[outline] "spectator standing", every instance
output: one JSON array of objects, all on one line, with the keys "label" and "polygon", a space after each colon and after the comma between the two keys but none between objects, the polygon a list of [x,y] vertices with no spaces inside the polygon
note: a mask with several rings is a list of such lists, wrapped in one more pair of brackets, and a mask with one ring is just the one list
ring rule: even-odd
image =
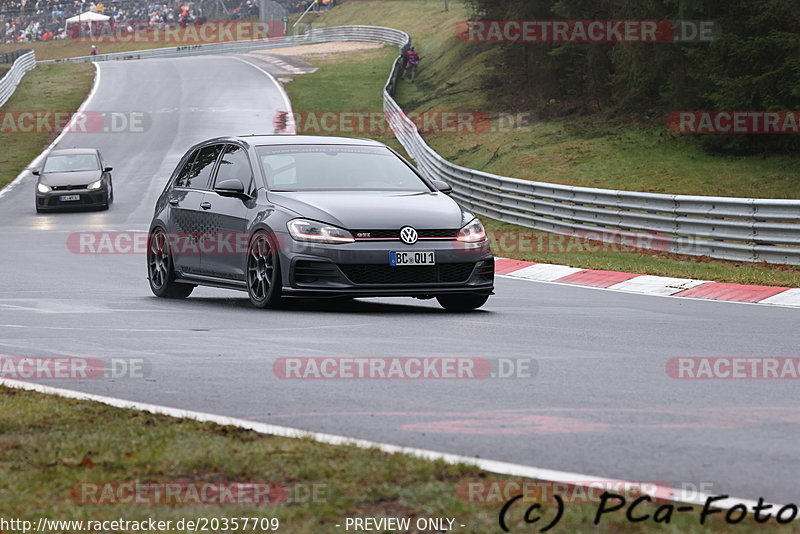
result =
[{"label": "spectator standing", "polygon": [[419,55],[415,50],[414,46],[411,46],[405,55],[405,60],[406,68],[404,71],[403,76],[404,80],[408,75],[410,75],[412,83],[414,83],[417,72],[418,66],[420,59]]}]

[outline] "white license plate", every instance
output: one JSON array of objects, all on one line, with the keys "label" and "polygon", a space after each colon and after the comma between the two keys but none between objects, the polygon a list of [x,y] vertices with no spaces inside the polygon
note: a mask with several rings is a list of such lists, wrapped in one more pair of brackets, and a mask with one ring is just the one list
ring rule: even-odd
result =
[{"label": "white license plate", "polygon": [[62,195],[59,197],[60,201],[76,201],[80,200],[80,195]]},{"label": "white license plate", "polygon": [[435,265],[435,259],[434,252],[390,252],[389,264],[393,266],[404,266],[427,265]]}]

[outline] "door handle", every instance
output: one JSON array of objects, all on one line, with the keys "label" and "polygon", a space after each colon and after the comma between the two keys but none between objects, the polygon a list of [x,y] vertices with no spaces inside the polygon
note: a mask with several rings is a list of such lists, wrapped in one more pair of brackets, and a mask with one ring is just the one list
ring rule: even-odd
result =
[{"label": "door handle", "polygon": [[205,210],[207,210],[211,208],[212,207],[210,202],[202,202],[200,205],[201,208]]},{"label": "door handle", "polygon": [[172,205],[177,205],[179,202],[179,200],[175,198],[170,198],[168,202]]}]

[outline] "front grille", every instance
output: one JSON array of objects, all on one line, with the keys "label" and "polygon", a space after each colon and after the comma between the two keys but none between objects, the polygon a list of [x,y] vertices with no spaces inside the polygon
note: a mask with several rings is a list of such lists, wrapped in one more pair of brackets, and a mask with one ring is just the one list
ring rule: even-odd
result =
[{"label": "front grille", "polygon": [[342,271],[354,284],[375,285],[416,284],[437,283],[451,283],[466,282],[469,278],[475,265],[474,263],[445,263],[431,266],[398,266],[382,265],[340,264],[339,267]]},{"label": "front grille", "polygon": [[[400,229],[395,230],[356,230],[350,231],[356,240],[363,239],[375,239],[400,240]],[[440,239],[454,239],[459,230],[447,229],[424,229],[422,230],[417,230],[419,239],[429,239],[433,238]]]},{"label": "front grille", "polygon": [[459,230],[446,229],[442,230],[436,229],[431,230],[418,230],[418,234],[419,238],[447,238],[454,239]]},{"label": "front grille", "polygon": [[88,205],[93,205],[103,201],[99,198],[95,198],[97,195],[85,194],[80,194],[80,200],[76,201],[60,201],[59,196],[50,196],[47,200],[47,207],[64,207]]},{"label": "front grille", "polygon": [[52,190],[55,191],[63,191],[80,190],[84,190],[88,188],[88,184],[84,185],[74,185],[56,186],[52,186]]},{"label": "front grille", "polygon": [[294,270],[294,280],[298,283],[313,283],[322,280],[339,280],[340,277],[335,265],[331,263],[325,262],[306,260],[299,260],[295,263]]}]

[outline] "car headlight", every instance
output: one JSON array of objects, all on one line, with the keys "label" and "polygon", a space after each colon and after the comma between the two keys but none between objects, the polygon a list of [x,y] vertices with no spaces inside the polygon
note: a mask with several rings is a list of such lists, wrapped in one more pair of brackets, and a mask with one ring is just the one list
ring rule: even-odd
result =
[{"label": "car headlight", "polygon": [[88,189],[93,190],[101,189],[103,181],[102,178],[88,185]]},{"label": "car headlight", "polygon": [[287,225],[290,235],[296,240],[330,244],[353,243],[355,240],[350,232],[344,229],[338,227],[315,221],[300,219],[295,219],[288,222]]},{"label": "car headlight", "polygon": [[37,188],[38,192],[42,193],[46,193],[51,191],[52,189],[51,187],[47,185],[42,183],[37,183]]},{"label": "car headlight", "polygon": [[485,230],[481,222],[476,217],[473,220],[460,229],[457,235],[457,240],[462,242],[471,243],[475,243],[485,241],[487,238]]}]

